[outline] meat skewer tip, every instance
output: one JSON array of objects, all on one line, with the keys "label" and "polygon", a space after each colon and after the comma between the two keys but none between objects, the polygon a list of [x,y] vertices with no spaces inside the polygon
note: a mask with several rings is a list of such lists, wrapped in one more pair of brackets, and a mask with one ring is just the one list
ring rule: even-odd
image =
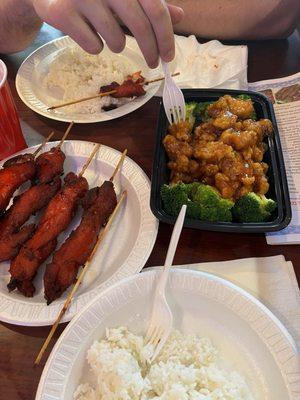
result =
[{"label": "meat skewer tip", "polygon": [[61,139],[60,143],[55,147],[58,149],[60,149],[62,145],[67,137],[70,131],[74,124],[74,121],[72,121],[69,125],[62,138]]},{"label": "meat skewer tip", "polygon": [[110,180],[112,183],[116,175],[123,163],[127,153],[127,149],[125,149],[122,154],[120,159],[111,177],[110,176]]},{"label": "meat skewer tip", "polygon": [[54,135],[54,131],[52,131],[44,140],[35,151],[33,154],[34,159],[46,144],[52,137]]},{"label": "meat skewer tip", "polygon": [[85,164],[83,166],[81,170],[78,175],[80,177],[82,177],[88,167],[94,156],[98,151],[100,148],[101,144],[96,144],[94,147],[94,148]]}]

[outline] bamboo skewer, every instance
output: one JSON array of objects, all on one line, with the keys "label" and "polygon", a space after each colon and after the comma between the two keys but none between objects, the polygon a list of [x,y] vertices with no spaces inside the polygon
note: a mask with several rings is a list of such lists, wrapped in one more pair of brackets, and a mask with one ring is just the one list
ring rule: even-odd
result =
[{"label": "bamboo skewer", "polygon": [[91,96],[68,102],[57,105],[52,106],[47,109],[47,111],[48,111],[71,105],[81,102],[101,97],[103,97],[107,96],[116,92],[116,90],[112,90],[112,91],[105,92],[103,93],[99,93],[96,95]]},{"label": "bamboo skewer", "polygon": [[122,154],[120,160],[118,162],[117,166],[116,166],[114,171],[110,179],[110,180],[112,183],[120,167],[123,163],[127,153],[127,149],[125,149]]},{"label": "bamboo skewer", "polygon": [[[54,131],[52,131],[44,140],[35,151],[33,154],[34,157],[38,156],[37,155],[42,149],[46,144],[52,137],[54,135]],[[69,133],[71,129],[74,124],[73,120],[69,125],[68,127],[56,148],[60,149],[65,140]]]},{"label": "bamboo skewer", "polygon": [[34,159],[37,155],[42,149],[46,144],[52,137],[54,135],[54,131],[52,131],[44,140],[35,151],[34,154],[33,152]]},{"label": "bamboo skewer", "polygon": [[83,166],[81,170],[78,175],[80,177],[82,177],[88,167],[94,156],[99,149],[101,145],[102,144],[96,144],[93,150],[89,156],[86,162]]},{"label": "bamboo skewer", "polygon": [[70,131],[74,124],[73,120],[69,125],[62,138],[61,137],[61,141],[59,143],[56,147],[58,149],[60,149],[62,145],[67,137]]},{"label": "bamboo skewer", "polygon": [[41,359],[51,340],[61,320],[72,300],[73,296],[77,290],[83,279],[88,269],[90,262],[109,229],[119,209],[127,194],[127,192],[123,191],[119,200],[115,208],[103,230],[100,233],[97,241],[87,261],[83,267],[79,276],[77,280],[65,302],[57,318],[50,331],[48,336],[45,341],[38,355],[35,360],[34,364],[37,365],[40,363]]},{"label": "bamboo skewer", "polygon": [[[48,111],[52,110],[71,105],[75,104],[89,100],[104,97],[113,94],[117,92],[116,90],[112,90],[107,92],[101,93],[99,93],[95,95],[79,99],[64,103],[57,105],[52,106],[47,109],[47,111]],[[147,81],[142,85],[146,85],[159,81],[166,79],[164,77],[160,77],[155,79]],[[177,76],[181,73],[179,72],[178,72],[171,75],[172,77]]]},{"label": "bamboo skewer", "polygon": [[[145,82],[144,85],[147,85],[155,82],[160,81],[165,79],[165,77],[158,77],[160,78],[156,78]],[[180,72],[177,72],[171,75],[173,77],[180,75]]]}]

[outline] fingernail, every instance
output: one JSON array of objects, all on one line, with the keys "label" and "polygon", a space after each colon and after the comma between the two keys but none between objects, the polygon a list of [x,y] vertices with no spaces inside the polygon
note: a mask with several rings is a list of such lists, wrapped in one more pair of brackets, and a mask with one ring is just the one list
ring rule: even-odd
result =
[{"label": "fingernail", "polygon": [[158,67],[159,63],[159,62],[160,61],[156,60],[152,62],[148,62],[148,66],[152,69],[154,69]]},{"label": "fingernail", "polygon": [[174,59],[175,55],[175,50],[173,50],[169,51],[164,57],[161,58],[166,62],[170,62]]}]

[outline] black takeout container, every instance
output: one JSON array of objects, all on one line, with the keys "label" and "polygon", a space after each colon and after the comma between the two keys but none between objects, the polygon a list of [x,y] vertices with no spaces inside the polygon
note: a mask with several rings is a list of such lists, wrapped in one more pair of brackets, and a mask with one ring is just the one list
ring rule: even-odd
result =
[{"label": "black takeout container", "polygon": [[[250,96],[253,102],[258,119],[267,118],[272,121],[274,128],[274,133],[270,137],[266,138],[268,148],[264,156],[264,161],[270,166],[267,174],[270,186],[269,191],[266,196],[271,198],[277,202],[277,209],[274,211],[272,220],[267,222],[257,223],[215,222],[208,222],[185,218],[184,227],[194,228],[204,230],[227,232],[252,233],[277,231],[286,227],[289,223],[291,219],[291,208],[284,162],[278,129],[272,104],[266,96],[260,93],[240,90],[210,89],[185,89],[183,92],[186,102],[193,101],[200,102],[215,101],[220,97],[226,94],[234,96],[245,94]],[[163,210],[163,206],[160,194],[160,189],[163,184],[169,182],[169,172],[167,168],[167,156],[162,141],[167,132],[167,128],[169,124],[165,114],[162,102],[161,103],[156,135],[156,142],[154,159],[152,171],[151,196],[150,204],[152,212],[160,221],[171,224],[175,223],[176,217],[170,216]]]}]

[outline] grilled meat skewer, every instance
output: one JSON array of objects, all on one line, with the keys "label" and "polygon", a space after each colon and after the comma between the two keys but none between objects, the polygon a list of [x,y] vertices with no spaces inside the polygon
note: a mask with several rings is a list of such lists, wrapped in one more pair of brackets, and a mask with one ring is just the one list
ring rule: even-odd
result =
[{"label": "grilled meat skewer", "polygon": [[116,206],[117,200],[112,181],[105,181],[102,186],[91,189],[88,193],[83,203],[84,210],[82,219],[79,225],[71,234],[57,251],[55,252],[51,263],[47,265],[44,277],[45,297],[48,304],[60,297],[63,292],[76,280],[78,269],[85,264],[95,245],[100,229],[106,222]]},{"label": "grilled meat skewer", "polygon": [[0,262],[12,259],[17,255],[22,244],[28,240],[32,235],[35,229],[35,224],[31,224],[23,227],[17,232],[2,237],[0,241]]},{"label": "grilled meat skewer", "polygon": [[[26,269],[35,268],[37,273],[37,266],[41,265],[50,255],[54,250],[57,244],[57,240],[53,239],[47,243],[33,254],[33,258],[29,257],[26,260],[27,264]],[[12,278],[7,286],[10,292],[16,288],[26,297],[32,297],[35,291],[35,288],[33,284],[33,280],[36,274],[35,272],[33,277],[29,279],[25,280],[20,280]]]},{"label": "grilled meat skewer", "polygon": [[34,160],[28,153],[22,156],[18,156],[13,159],[8,160],[0,171],[0,214],[4,212],[14,192],[24,183],[29,180],[33,180],[35,176],[36,172],[36,168]]},{"label": "grilled meat skewer", "polygon": [[38,181],[41,183],[46,183],[51,182],[54,177],[63,174],[63,166],[65,158],[66,158],[64,152],[58,147],[53,147],[48,151],[41,154],[36,158],[37,174]]},{"label": "grilled meat skewer", "polygon": [[80,199],[83,198],[88,189],[88,184],[85,178],[69,172],[64,179],[65,184],[61,190],[52,198],[47,207],[32,238],[23,244],[19,253],[15,259],[11,262],[10,271],[12,278],[21,281],[33,280],[37,270],[41,263],[37,252],[49,242],[57,238],[58,235],[67,228],[75,213]]},{"label": "grilled meat skewer", "polygon": [[19,196],[15,197],[13,204],[5,214],[3,218],[0,222],[0,262],[10,259],[16,256],[21,245],[30,238],[34,229],[34,224],[24,227],[19,231],[23,224],[28,220],[30,216],[34,214],[39,210],[46,206],[53,196],[57,193],[61,186],[61,180],[57,176],[51,184],[41,184],[31,187],[25,192]]}]

